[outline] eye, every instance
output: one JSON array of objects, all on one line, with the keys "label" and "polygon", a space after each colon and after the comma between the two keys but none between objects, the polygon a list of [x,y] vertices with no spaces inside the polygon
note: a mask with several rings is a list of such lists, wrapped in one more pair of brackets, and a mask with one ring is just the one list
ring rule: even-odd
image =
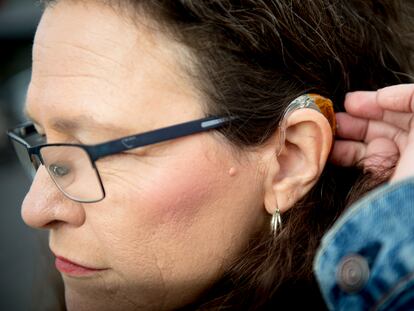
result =
[{"label": "eye", "polygon": [[46,135],[43,130],[38,124],[34,123],[34,126],[37,134],[36,143],[40,144],[48,142],[47,141],[47,139]]},{"label": "eye", "polygon": [[37,123],[33,123],[33,124],[38,135],[42,136],[46,136],[45,132],[42,127],[38,124]]},{"label": "eye", "polygon": [[35,123],[33,123],[36,131],[39,135],[44,136],[45,136],[45,134],[41,127],[39,125]]},{"label": "eye", "polygon": [[62,177],[68,174],[69,174],[70,170],[68,167],[61,165],[60,165],[53,164],[49,165],[49,171],[56,177]]}]

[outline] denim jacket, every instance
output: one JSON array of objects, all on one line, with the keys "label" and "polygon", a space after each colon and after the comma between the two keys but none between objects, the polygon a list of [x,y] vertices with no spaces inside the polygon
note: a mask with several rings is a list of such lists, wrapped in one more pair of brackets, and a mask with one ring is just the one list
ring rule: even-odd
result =
[{"label": "denim jacket", "polygon": [[331,310],[414,310],[414,178],[397,183],[383,186],[356,203],[339,219],[324,237],[314,260],[314,272],[327,306]]}]

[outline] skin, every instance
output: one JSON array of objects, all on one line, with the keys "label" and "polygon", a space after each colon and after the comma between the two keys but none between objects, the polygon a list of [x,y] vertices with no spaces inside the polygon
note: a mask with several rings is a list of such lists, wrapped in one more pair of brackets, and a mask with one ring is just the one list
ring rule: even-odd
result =
[{"label": "skin", "polygon": [[[285,145],[280,157],[276,157],[279,133],[260,148],[236,153],[225,139],[215,132],[194,135],[99,160],[97,164],[106,192],[106,198],[99,203],[83,204],[69,200],[55,186],[43,166],[39,168],[32,186],[22,205],[22,217],[29,226],[50,230],[50,248],[53,253],[88,267],[106,269],[89,276],[75,277],[62,273],[67,310],[160,310],[176,308],[193,301],[219,277],[245,245],[251,235],[258,230],[268,230],[270,216],[278,206],[283,213],[308,191],[319,177],[328,156],[332,140],[329,124],[321,114],[311,109],[304,109],[293,114],[289,119]],[[188,55],[185,49],[163,35],[142,18],[138,25],[108,7],[93,2],[85,3],[62,1],[45,11],[37,31],[33,53],[33,73],[27,100],[27,111],[50,143],[63,142],[93,144],[203,117],[205,108],[203,99],[185,75],[182,62]],[[102,125],[85,124],[77,128],[67,126],[68,121],[79,120],[85,116],[91,116]],[[114,124],[123,128],[106,127],[101,124]]]},{"label": "skin", "polygon": [[389,182],[396,182],[412,176],[414,171],[413,163],[414,151],[414,124],[413,120],[414,104],[414,84],[404,84],[387,87],[376,91],[361,91],[349,93],[346,98],[345,104],[346,112],[337,114],[339,140],[335,142],[331,158],[333,162],[345,166],[361,165],[366,169],[375,173],[384,169],[395,168]]}]

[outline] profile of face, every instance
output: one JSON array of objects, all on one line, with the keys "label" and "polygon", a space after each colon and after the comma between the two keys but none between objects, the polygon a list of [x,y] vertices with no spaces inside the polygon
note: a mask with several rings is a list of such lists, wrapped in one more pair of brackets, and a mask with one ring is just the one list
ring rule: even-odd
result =
[{"label": "profile of face", "polygon": [[[156,310],[171,309],[191,302],[216,281],[245,245],[249,237],[257,231],[268,229],[270,215],[278,205],[283,213],[315,183],[330,150],[329,125],[319,113],[302,111],[292,116],[286,138],[298,147],[287,148],[278,159],[275,155],[276,139],[260,148],[238,152],[219,134],[213,131],[192,135],[102,158],[95,162],[107,195],[101,202],[81,203],[70,200],[58,190],[43,165],[39,168],[21,209],[24,222],[33,227],[48,229],[50,250],[57,256],[88,268],[84,271],[67,268],[60,270],[65,286],[65,297],[68,310],[122,310],[137,309]],[[181,66],[188,56],[184,47],[156,30],[153,23],[143,18],[136,24],[111,8],[96,2],[61,1],[46,9],[37,31],[33,53],[33,71],[26,107],[39,132],[46,135],[48,143],[68,143],[95,144],[200,118],[205,115],[205,101]],[[313,134],[312,141],[299,140],[304,132]]]}]

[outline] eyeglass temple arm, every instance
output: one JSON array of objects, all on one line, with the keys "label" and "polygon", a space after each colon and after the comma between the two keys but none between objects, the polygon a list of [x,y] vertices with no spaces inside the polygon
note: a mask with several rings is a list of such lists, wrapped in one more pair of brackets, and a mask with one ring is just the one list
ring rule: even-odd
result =
[{"label": "eyeglass temple arm", "polygon": [[234,118],[220,117],[210,117],[185,123],[147,132],[141,134],[129,136],[124,138],[92,146],[86,146],[91,157],[94,161],[105,156],[140,147],[161,142],[202,132],[217,128],[222,126]]}]

